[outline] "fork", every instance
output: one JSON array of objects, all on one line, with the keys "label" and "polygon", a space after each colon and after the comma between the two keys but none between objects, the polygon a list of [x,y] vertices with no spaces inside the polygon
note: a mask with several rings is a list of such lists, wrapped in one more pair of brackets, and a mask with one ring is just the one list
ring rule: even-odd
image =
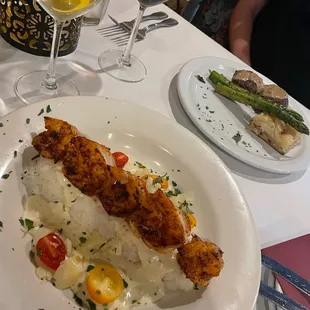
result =
[{"label": "fork", "polygon": [[[120,23],[118,25],[114,25],[97,29],[98,32],[103,35],[108,36],[119,34],[126,32],[127,31],[123,28],[132,29],[133,27],[135,22],[135,18],[133,20]],[[143,16],[141,23],[142,22],[143,22],[151,20],[163,20],[169,17],[168,16],[165,12],[161,12],[156,12],[149,15]]]},{"label": "fork", "polygon": [[[262,264],[273,272],[279,275],[289,282],[306,295],[310,296],[310,283],[291,270],[270,258],[262,254]],[[270,287],[262,283],[261,283],[259,292],[261,296],[268,299],[275,304],[280,307],[284,309],[291,310],[309,310],[308,308],[303,306],[296,301],[292,299]]]},{"label": "fork", "polygon": [[[135,42],[140,41],[145,39],[147,33],[152,31],[156,29],[167,27],[172,27],[178,25],[178,21],[172,18],[169,18],[159,23],[155,23],[147,26],[141,29],[139,29],[138,34],[136,38]],[[130,35],[130,33],[127,34],[114,38],[111,39],[111,40],[118,45],[125,45]]]}]

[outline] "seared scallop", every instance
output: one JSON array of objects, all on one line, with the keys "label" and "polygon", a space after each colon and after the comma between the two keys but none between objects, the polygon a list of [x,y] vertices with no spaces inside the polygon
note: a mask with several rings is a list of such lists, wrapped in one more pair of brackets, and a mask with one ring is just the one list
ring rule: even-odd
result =
[{"label": "seared scallop", "polygon": [[219,276],[220,273],[224,265],[223,258],[222,259],[223,253],[219,247],[215,244],[211,242],[206,241],[202,241],[198,236],[194,236],[191,242],[183,245],[178,248],[177,260],[181,269],[187,277],[194,283],[198,285],[204,286],[208,285],[211,278]]}]

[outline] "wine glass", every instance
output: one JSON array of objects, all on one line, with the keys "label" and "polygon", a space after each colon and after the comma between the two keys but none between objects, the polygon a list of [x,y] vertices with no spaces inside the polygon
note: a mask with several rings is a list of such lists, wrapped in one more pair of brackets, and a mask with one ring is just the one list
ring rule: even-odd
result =
[{"label": "wine glass", "polygon": [[68,80],[63,76],[56,74],[56,70],[55,66],[58,53],[62,30],[65,21],[71,20],[84,14],[88,11],[95,5],[102,0],[36,0],[46,12],[54,18],[54,31],[52,43],[50,59],[47,72],[38,70],[24,74],[17,79],[14,85],[14,89],[17,96],[23,103],[27,104],[46,99],[49,99],[55,97],[79,95],[79,89],[69,80]]},{"label": "wine glass", "polygon": [[99,57],[98,61],[100,66],[102,70],[112,77],[118,80],[132,83],[142,81],[145,77],[147,72],[145,67],[143,63],[136,57],[131,54],[133,47],[142,18],[146,8],[154,6],[167,1],[168,0],[138,0],[140,5],[139,12],[137,17],[127,45],[124,51],[114,49],[103,52]]}]

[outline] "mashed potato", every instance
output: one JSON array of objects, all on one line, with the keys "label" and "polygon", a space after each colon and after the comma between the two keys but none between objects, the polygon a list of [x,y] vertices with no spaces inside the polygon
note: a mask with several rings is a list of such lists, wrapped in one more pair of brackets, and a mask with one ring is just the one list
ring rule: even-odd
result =
[{"label": "mashed potato", "polygon": [[[125,220],[108,215],[98,199],[84,195],[65,178],[61,171],[61,164],[54,164],[49,160],[40,158],[32,162],[30,166],[24,168],[27,172],[24,176],[24,183],[28,193],[28,197],[25,205],[23,217],[24,222],[31,223],[29,233],[33,238],[32,242],[34,257],[37,265],[36,274],[42,280],[52,281],[58,289],[71,289],[78,304],[94,309],[128,309],[132,306],[144,306],[160,299],[170,290],[191,290],[193,285],[180,270],[175,257],[175,252],[161,254],[148,248],[141,239],[136,237]],[[113,288],[122,292],[114,301],[104,304],[93,297],[89,281],[90,273],[95,274],[96,266],[104,266],[111,266],[112,274],[119,274],[124,282],[114,281],[119,284]],[[56,271],[49,269],[39,258],[40,254],[36,248],[37,241],[50,233],[54,233],[61,237],[66,247],[66,258],[60,265]],[[147,168],[128,163],[125,169],[140,176],[151,173]],[[176,206],[181,206],[192,199],[190,195],[179,194],[171,199]],[[161,186],[147,179],[147,188],[151,193]],[[174,187],[170,183],[167,191],[175,191]],[[100,289],[95,291],[100,295]],[[23,229],[28,230],[27,225]]]}]

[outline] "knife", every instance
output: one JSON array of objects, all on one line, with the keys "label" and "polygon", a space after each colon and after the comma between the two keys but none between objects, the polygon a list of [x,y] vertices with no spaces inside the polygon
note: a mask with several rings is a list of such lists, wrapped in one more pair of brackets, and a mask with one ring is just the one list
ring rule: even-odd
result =
[{"label": "knife", "polygon": [[[111,20],[117,25],[130,34],[134,24],[135,20],[135,19],[129,22],[123,22],[119,23],[116,19],[115,20],[112,16],[108,15]],[[162,12],[158,12],[150,15],[145,16],[142,18],[142,22],[148,20],[161,20],[167,18],[168,16],[166,13]],[[140,30],[138,30],[137,37],[138,40],[143,40],[144,38],[144,37]]]}]

